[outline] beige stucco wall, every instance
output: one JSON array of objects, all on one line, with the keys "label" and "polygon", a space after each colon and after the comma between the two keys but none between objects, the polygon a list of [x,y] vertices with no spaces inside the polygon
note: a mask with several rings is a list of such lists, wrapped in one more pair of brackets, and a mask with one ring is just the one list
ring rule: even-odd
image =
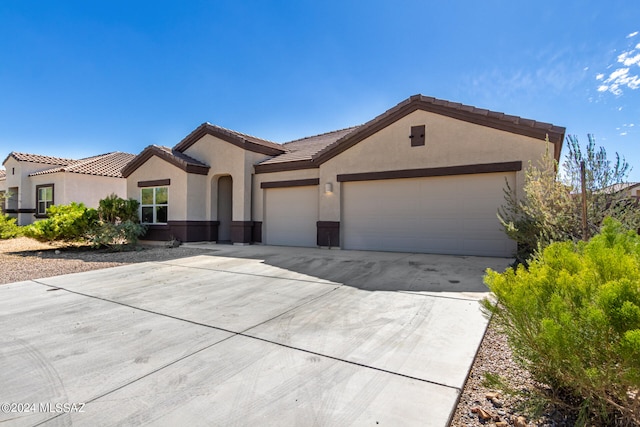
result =
[{"label": "beige stucco wall", "polygon": [[[253,211],[253,219],[256,221],[264,221],[264,200],[265,190],[260,187],[263,182],[283,181],[305,179],[310,179],[319,178],[319,168],[313,168],[311,169],[307,169],[292,171],[286,171],[255,174],[253,177],[253,201],[252,205]],[[320,197],[320,189],[319,192]]]},{"label": "beige stucco wall", "polygon": [[[35,209],[35,186],[31,185],[29,174],[54,167],[52,165],[28,162],[19,162],[10,156],[4,164],[7,173],[6,180],[6,188],[13,188],[18,187],[18,191],[17,195],[18,201],[18,209]],[[32,223],[34,219],[33,214],[29,213],[22,213],[17,215],[19,225],[24,225]]]},{"label": "beige stucco wall", "polygon": [[233,183],[233,204],[232,211],[233,221],[247,221],[252,220],[251,203],[253,165],[269,157],[263,154],[248,151],[211,135],[206,135],[183,152],[187,155],[201,161],[210,166],[210,170],[206,180],[206,187],[203,193],[205,205],[209,207],[206,214],[206,220],[217,220],[217,181],[220,176],[231,176]]},{"label": "beige stucco wall", "polygon": [[170,179],[170,184],[168,187],[168,220],[171,221],[192,219],[187,215],[188,211],[187,194],[188,174],[179,168],[153,155],[151,158],[127,177],[127,193],[128,197],[141,201],[141,188],[137,185],[139,181],[149,181],[165,179]]},{"label": "beige stucco wall", "polygon": [[100,200],[113,193],[126,199],[127,195],[126,180],[122,178],[109,177],[72,173],[59,172],[55,173],[32,176],[30,180],[34,197],[34,207],[35,205],[35,189],[37,185],[50,184],[54,184],[54,204],[68,204],[72,202],[83,203],[87,206],[93,208],[97,208]]},{"label": "beige stucco wall", "polygon": [[[415,111],[399,120],[326,162],[320,166],[320,186],[323,190],[325,183],[332,183],[334,192],[329,195],[322,193],[320,201],[320,221],[340,221],[340,187],[336,178],[338,174],[426,168],[514,161],[523,160],[523,169],[526,168],[529,160],[536,162],[546,150],[546,142],[515,134],[478,125],[436,114],[423,111]],[[411,126],[426,125],[426,146],[411,147],[409,138]],[[516,173],[516,191],[523,185],[524,171]]]},{"label": "beige stucco wall", "polygon": [[[4,185],[8,188],[18,188],[18,209],[36,209],[36,185],[54,184],[54,204],[67,204],[73,201],[81,202],[90,207],[98,207],[98,201],[111,193],[115,193],[123,197],[127,195],[126,180],[121,178],[103,177],[89,175],[68,173],[55,173],[42,175],[28,176],[32,173],[57,167],[53,165],[29,162],[20,162],[9,156],[4,165],[7,171],[7,175]],[[20,213],[18,217],[18,224],[23,225],[32,223],[35,219],[33,213]]]}]

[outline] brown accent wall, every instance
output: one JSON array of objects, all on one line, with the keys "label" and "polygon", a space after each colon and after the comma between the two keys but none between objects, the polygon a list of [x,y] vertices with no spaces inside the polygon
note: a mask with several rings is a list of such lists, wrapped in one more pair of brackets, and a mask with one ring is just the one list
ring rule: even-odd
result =
[{"label": "brown accent wall", "polygon": [[262,222],[260,221],[255,221],[253,222],[252,235],[252,241],[257,243],[261,243],[262,241]]},{"label": "brown accent wall", "polygon": [[522,170],[522,161],[516,161],[512,162],[508,162],[484,164],[478,164],[431,168],[387,171],[344,174],[337,174],[337,181],[342,182],[365,181],[391,179],[429,177],[458,175],[503,172],[512,172]]},{"label": "brown accent wall", "polygon": [[254,223],[253,221],[231,221],[231,239],[232,243],[250,243],[252,239],[252,231]]},{"label": "brown accent wall", "polygon": [[216,241],[219,221],[168,221],[167,225],[153,224],[147,226],[147,231],[143,237],[143,239],[155,241],[168,241],[173,238],[185,242],[210,241]]},{"label": "brown accent wall", "polygon": [[323,247],[340,247],[340,221],[317,221],[317,245]]}]

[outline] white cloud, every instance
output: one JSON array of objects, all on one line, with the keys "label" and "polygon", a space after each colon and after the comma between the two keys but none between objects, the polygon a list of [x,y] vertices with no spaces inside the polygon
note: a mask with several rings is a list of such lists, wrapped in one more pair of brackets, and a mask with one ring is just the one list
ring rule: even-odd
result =
[{"label": "white cloud", "polygon": [[633,32],[627,35],[627,38],[631,38],[637,36],[635,35],[639,35],[637,34],[640,32],[637,31]]},{"label": "white cloud", "polygon": [[623,136],[627,135],[627,132],[622,132],[618,135]]},{"label": "white cloud", "polygon": [[[640,88],[640,42],[635,47],[619,53],[616,58],[616,64],[609,65],[607,69],[614,68],[607,76],[603,73],[598,73],[595,77],[597,81],[601,82],[597,88],[597,92],[610,92],[617,96],[622,96],[624,88],[634,90]],[[637,36],[638,32],[630,33],[628,37],[632,37]]]},{"label": "white cloud", "polygon": [[634,56],[631,56],[629,54],[636,51],[632,51],[630,52],[625,52],[619,55],[618,58],[618,62],[619,62],[628,67],[628,66],[635,65],[639,63],[640,63],[640,53],[639,53]]}]

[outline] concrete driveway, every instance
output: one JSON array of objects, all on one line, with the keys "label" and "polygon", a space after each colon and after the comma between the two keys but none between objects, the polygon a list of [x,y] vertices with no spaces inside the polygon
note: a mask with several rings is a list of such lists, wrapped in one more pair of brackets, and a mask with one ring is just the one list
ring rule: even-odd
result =
[{"label": "concrete driveway", "polygon": [[486,327],[477,300],[487,294],[481,279],[485,268],[504,269],[508,259],[254,246],[203,245],[203,255],[163,262],[144,263],[0,286],[0,404],[0,421],[7,425],[86,426],[137,425],[238,425],[339,426],[354,425],[447,425]]}]

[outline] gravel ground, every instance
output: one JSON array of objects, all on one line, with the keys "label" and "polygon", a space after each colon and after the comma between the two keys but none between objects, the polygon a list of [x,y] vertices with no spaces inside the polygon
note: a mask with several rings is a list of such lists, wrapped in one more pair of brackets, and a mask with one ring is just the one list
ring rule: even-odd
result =
[{"label": "gravel ground", "polygon": [[[567,421],[564,415],[552,408],[548,409],[543,417],[534,421],[525,418],[520,410],[523,399],[500,395],[491,400],[487,396],[500,390],[490,389],[483,385],[486,372],[499,373],[513,388],[525,391],[535,389],[535,384],[526,371],[521,370],[511,359],[511,353],[504,336],[490,323],[480,347],[451,423],[452,427],[491,426],[571,426],[574,422]],[[41,243],[26,237],[8,240],[0,240],[0,284],[4,284],[65,274],[99,269],[134,263],[166,260],[203,254],[203,249],[194,248],[153,246],[130,252],[112,252],[105,250],[89,250],[85,247],[62,247]],[[482,420],[482,416],[490,416],[490,419]]]},{"label": "gravel ground", "polygon": [[7,240],[0,240],[0,284],[4,284],[65,274],[107,268],[121,265],[151,261],[160,261],[203,254],[203,249],[176,247],[169,248],[162,246],[141,247],[140,250],[125,252],[113,252],[106,250],[90,250],[86,247],[64,247],[38,242],[27,237]]}]

